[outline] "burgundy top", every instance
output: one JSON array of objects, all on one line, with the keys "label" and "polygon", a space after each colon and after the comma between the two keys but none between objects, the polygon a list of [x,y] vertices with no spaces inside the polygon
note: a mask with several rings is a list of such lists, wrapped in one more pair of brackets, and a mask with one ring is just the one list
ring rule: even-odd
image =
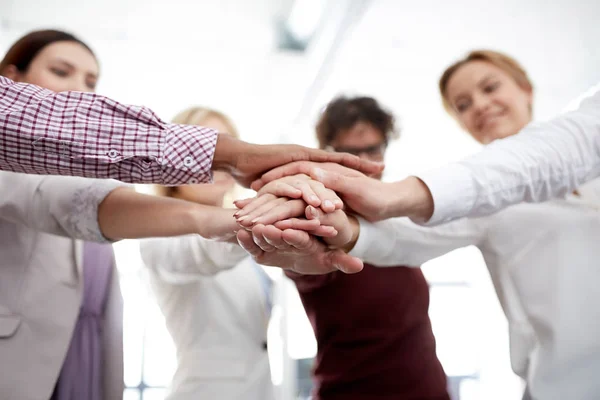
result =
[{"label": "burgundy top", "polygon": [[286,273],[295,282],[317,339],[318,349],[314,370],[314,400],[367,400],[371,399],[382,400],[448,400],[446,375],[436,355],[436,344],[428,314],[429,300],[429,288],[420,268],[389,267],[381,268],[365,265],[364,270],[357,274],[349,275],[339,272],[318,276],[307,276]]}]

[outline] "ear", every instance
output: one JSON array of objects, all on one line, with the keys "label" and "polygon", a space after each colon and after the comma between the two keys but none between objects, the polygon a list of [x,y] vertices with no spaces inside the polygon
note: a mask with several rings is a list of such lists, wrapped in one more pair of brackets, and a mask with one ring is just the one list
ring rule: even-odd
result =
[{"label": "ear", "polygon": [[15,65],[11,64],[2,69],[4,70],[0,72],[0,74],[16,82],[18,82],[20,79],[22,75],[18,70]]}]

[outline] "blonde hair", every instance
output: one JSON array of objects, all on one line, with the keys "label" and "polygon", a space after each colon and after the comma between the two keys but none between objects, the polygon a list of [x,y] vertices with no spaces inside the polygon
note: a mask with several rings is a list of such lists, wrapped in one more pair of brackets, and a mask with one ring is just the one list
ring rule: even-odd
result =
[{"label": "blonde hair", "polygon": [[533,85],[524,68],[513,58],[503,53],[491,50],[475,50],[468,53],[465,57],[454,63],[445,70],[439,81],[439,89],[444,107],[449,114],[454,114],[454,110],[447,96],[447,86],[449,81],[455,72],[463,66],[473,61],[483,61],[491,64],[499,68],[511,76],[519,86],[525,90],[533,91]]},{"label": "blonde hair", "polygon": [[[229,132],[221,132],[226,133],[238,139],[240,138],[239,134],[237,129],[229,117],[220,111],[206,107],[196,106],[187,109],[179,113],[172,119],[172,123],[186,125],[196,125],[201,126],[208,120],[212,118],[218,119],[224,124],[228,131]],[[152,190],[156,195],[166,197],[174,197],[177,191],[177,187],[157,185],[154,185]]]}]

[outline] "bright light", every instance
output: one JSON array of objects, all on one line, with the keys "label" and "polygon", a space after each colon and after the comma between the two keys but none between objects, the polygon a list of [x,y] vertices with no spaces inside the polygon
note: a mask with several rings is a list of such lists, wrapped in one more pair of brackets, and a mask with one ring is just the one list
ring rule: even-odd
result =
[{"label": "bright light", "polygon": [[307,41],[313,34],[316,30],[324,11],[324,2],[321,0],[296,0],[294,3],[287,22],[287,27],[289,31],[297,41]]}]

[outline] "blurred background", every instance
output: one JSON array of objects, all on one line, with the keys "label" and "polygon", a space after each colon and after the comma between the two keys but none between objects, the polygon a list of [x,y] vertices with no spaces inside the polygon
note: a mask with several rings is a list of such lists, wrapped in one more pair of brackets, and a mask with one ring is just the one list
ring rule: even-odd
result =
[{"label": "blurred background", "polygon": [[[97,92],[127,103],[149,106],[166,121],[191,104],[218,108],[231,116],[246,141],[261,143],[289,142],[315,146],[313,125],[320,109],[336,94],[363,94],[377,98],[397,115],[401,126],[401,139],[389,147],[385,179],[393,180],[464,157],[480,148],[443,110],[437,88],[438,77],[449,64],[473,48],[489,48],[506,52],[521,62],[535,84],[535,119],[546,119],[575,104],[579,96],[600,81],[600,53],[598,49],[600,4],[597,0],[511,0],[484,3],[474,0],[427,0],[415,1],[393,0],[169,0],[0,0],[0,50],[3,54],[15,40],[32,29],[55,28],[70,31],[89,43],[101,62],[101,79]],[[431,316],[438,344],[438,353],[451,380],[453,395],[459,400],[519,398],[523,384],[510,370],[506,324],[479,252],[467,247],[430,262],[423,266],[431,285]],[[147,288],[136,241],[116,244],[125,300],[126,400],[162,400],[175,366],[174,350],[160,313]],[[293,284],[283,278],[278,270],[269,271],[278,279],[276,304],[269,333],[273,380],[282,400],[309,398],[311,358],[316,354],[316,343]]]}]

